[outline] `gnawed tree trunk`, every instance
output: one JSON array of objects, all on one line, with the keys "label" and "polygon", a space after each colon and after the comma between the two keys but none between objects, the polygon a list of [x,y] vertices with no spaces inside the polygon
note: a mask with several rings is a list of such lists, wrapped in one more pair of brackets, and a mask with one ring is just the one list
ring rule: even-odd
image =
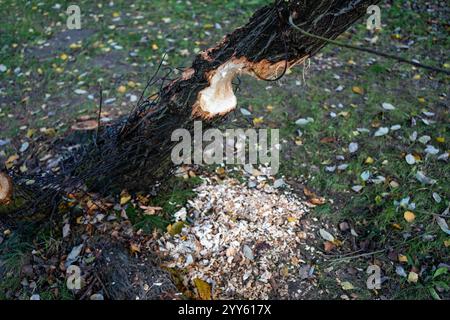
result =
[{"label": "gnawed tree trunk", "polygon": [[150,98],[139,104],[129,117],[119,120],[110,126],[102,127],[93,141],[74,154],[67,156],[61,165],[60,175],[46,174],[34,178],[34,185],[24,186],[30,177],[15,177],[14,182],[22,197],[29,196],[38,200],[38,206],[52,205],[59,199],[57,195],[71,192],[85,184],[89,190],[108,191],[126,189],[143,191],[150,188],[156,181],[164,178],[173,166],[169,155],[175,143],[171,141],[171,134],[176,129],[183,128],[193,131],[193,120],[203,120],[203,128],[213,126],[237,106],[237,99],[233,92],[231,81],[238,75],[246,74],[259,79],[274,80],[284,75],[287,69],[300,64],[318,52],[327,42],[303,35],[292,27],[288,21],[291,15],[294,23],[304,30],[323,37],[334,39],[346,30],[358,19],[365,15],[369,5],[377,3],[379,0],[279,0],[256,11],[246,25],[225,36],[220,43],[198,55],[189,69],[185,70],[179,78],[164,85],[156,96]]}]

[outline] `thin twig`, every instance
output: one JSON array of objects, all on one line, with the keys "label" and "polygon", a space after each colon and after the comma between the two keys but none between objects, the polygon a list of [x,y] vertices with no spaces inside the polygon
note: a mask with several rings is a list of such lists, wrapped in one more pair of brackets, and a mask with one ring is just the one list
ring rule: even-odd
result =
[{"label": "thin twig", "polygon": [[[361,254],[357,255],[343,257],[335,258],[337,259],[333,259],[329,262],[338,262],[346,260],[355,259],[363,257],[370,256],[377,254],[382,253],[386,251],[386,249],[382,249],[382,250],[375,251]],[[327,255],[322,255],[326,258],[327,258]]]},{"label": "thin twig", "polygon": [[382,52],[367,48],[365,48],[344,43],[334,40],[330,39],[320,36],[312,34],[302,29],[295,24],[291,15],[288,20],[292,27],[299,31],[303,34],[309,37],[318,39],[334,45],[351,49],[373,54],[379,56],[390,59],[396,60],[400,62],[410,64],[416,67],[426,69],[440,73],[444,73],[445,74],[450,75],[450,71],[446,70],[436,67],[427,65],[401,57],[395,55]]}]

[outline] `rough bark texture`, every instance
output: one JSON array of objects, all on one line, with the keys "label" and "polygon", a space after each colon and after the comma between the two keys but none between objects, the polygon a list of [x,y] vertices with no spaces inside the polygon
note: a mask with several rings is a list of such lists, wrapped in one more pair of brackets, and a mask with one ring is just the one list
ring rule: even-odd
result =
[{"label": "rough bark texture", "polygon": [[[124,189],[145,191],[152,187],[155,181],[163,179],[169,172],[172,165],[170,158],[171,150],[176,143],[171,141],[171,133],[177,128],[193,129],[193,120],[202,119],[204,128],[214,125],[236,106],[236,99],[232,90],[231,81],[236,75],[247,74],[260,79],[273,79],[284,75],[286,69],[301,63],[318,52],[327,42],[302,35],[289,24],[289,17],[292,16],[299,27],[314,34],[333,39],[342,33],[358,19],[366,14],[367,7],[378,2],[377,0],[309,0],[283,1],[279,0],[256,11],[246,25],[225,36],[220,43],[197,56],[189,69],[185,70],[178,79],[162,85],[158,95],[139,104],[129,117],[119,120],[112,125],[101,128],[95,139],[74,154],[67,155],[61,166],[61,173],[58,177],[51,174],[41,174],[33,185],[17,189],[24,194],[31,195],[42,194],[42,190],[48,190],[52,200],[48,201],[48,195],[38,197],[41,204],[52,204],[58,196],[86,184],[90,190],[108,191]],[[23,186],[29,177],[15,177],[15,184]]]}]

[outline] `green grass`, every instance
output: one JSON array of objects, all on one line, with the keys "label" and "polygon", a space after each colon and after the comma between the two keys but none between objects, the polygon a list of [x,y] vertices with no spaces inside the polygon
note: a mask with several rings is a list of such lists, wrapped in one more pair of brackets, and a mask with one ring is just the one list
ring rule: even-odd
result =
[{"label": "green grass", "polygon": [[[310,188],[335,202],[315,208],[314,216],[335,223],[348,219],[355,225],[361,240],[369,239],[381,248],[392,248],[410,258],[410,263],[403,268],[425,268],[418,284],[412,284],[395,274],[395,269],[383,253],[375,257],[391,267],[384,270],[391,281],[386,293],[388,297],[401,299],[410,298],[425,299],[436,298],[432,288],[450,283],[449,272],[432,278],[438,263],[448,262],[449,250],[444,244],[450,237],[441,231],[434,220],[433,214],[441,213],[450,203],[450,174],[447,163],[429,159],[411,167],[404,160],[405,153],[423,153],[423,144],[407,140],[412,131],[432,137],[431,143],[442,151],[450,149],[448,98],[441,95],[448,90],[448,77],[441,75],[429,80],[428,73],[390,60],[379,59],[371,65],[366,64],[371,55],[327,46],[323,52],[323,57],[332,57],[343,65],[327,70],[306,72],[306,85],[296,86],[294,80],[303,80],[302,69],[295,70],[283,82],[283,86],[266,90],[268,83],[245,79],[238,96],[240,107],[253,109],[253,116],[263,116],[266,124],[280,129],[281,139],[287,141],[283,146],[280,175],[301,180]],[[126,113],[132,105],[127,97],[116,90],[121,84],[127,86],[127,93],[139,95],[149,75],[153,73],[165,51],[168,55],[168,64],[172,66],[187,66],[196,53],[217,41],[226,33],[241,25],[255,9],[268,1],[259,0],[249,1],[145,1],[114,1],[114,7],[86,0],[77,2],[82,10],[82,28],[95,31],[80,42],[81,48],[62,47],[52,51],[47,59],[40,60],[26,53],[65,30],[65,9],[71,1],[59,1],[62,9],[54,10],[52,2],[0,0],[2,9],[0,43],[0,61],[9,69],[0,75],[0,139],[14,138],[17,145],[24,141],[38,142],[40,138],[47,138],[40,128],[57,128],[57,135],[63,135],[81,115],[97,116],[99,84],[104,90],[104,99],[117,98],[115,102],[103,108],[112,117]],[[427,22],[435,16],[425,10],[413,11],[404,7],[405,1],[396,1],[392,8],[382,8],[384,28],[380,34],[376,48],[440,67],[449,62],[447,53],[450,46],[448,31],[441,25],[432,30]],[[194,195],[192,189],[200,182],[198,178],[188,179],[172,178],[164,191],[151,201],[150,205],[163,207],[165,216],[144,216],[139,209],[128,207],[127,213],[135,226],[149,232],[154,228],[164,229],[173,219],[172,215]],[[2,244],[2,259],[10,271],[18,270],[28,246],[23,247],[24,242],[9,240]],[[375,138],[366,133],[356,134],[356,128],[364,127],[376,131],[372,126],[378,123],[384,126],[401,125],[401,130],[384,137]],[[416,204],[414,223],[407,223],[403,217],[404,210],[397,208],[393,203],[409,195]],[[351,39],[345,37],[342,41],[367,45],[364,38],[369,36],[362,21],[355,26]],[[7,289],[20,290],[20,278],[14,274],[0,281],[0,296]],[[386,178],[388,182],[377,185],[363,183],[359,175],[366,170]],[[297,127],[294,122],[301,117],[313,117],[315,122],[302,129],[301,145],[295,145]],[[59,240],[51,233],[41,233],[39,243],[44,242],[46,250],[58,250]],[[340,289],[334,279],[320,278],[321,287],[329,289],[331,297],[340,298]],[[437,180],[435,185],[425,188],[413,176],[418,169]],[[436,113],[437,123],[431,126],[423,124],[418,118],[425,109]],[[342,172],[328,173],[324,168],[337,163],[348,163],[348,168]],[[350,156],[346,149],[350,142],[359,142],[359,152]],[[73,92],[81,87],[95,96],[94,101]],[[409,50],[398,50],[394,47],[409,40],[415,41]],[[396,110],[384,112],[381,106],[384,101],[396,105]],[[0,156],[7,156],[17,152],[10,146],[0,150]],[[351,93],[354,85],[364,89],[364,96]],[[443,201],[438,205],[432,198],[433,191],[441,195]],[[50,289],[40,296],[44,299],[56,298]],[[350,190],[355,184],[365,185],[359,194]],[[372,292],[358,291],[360,298],[373,297]],[[25,137],[27,129],[37,129],[32,139]],[[356,266],[367,268],[367,261],[351,261]],[[62,285],[59,297],[71,298]],[[326,137],[335,137],[335,143],[320,143]],[[423,241],[423,235],[434,235],[433,241]],[[345,155],[345,161],[335,161],[338,154]],[[390,38],[397,32],[401,35],[401,41]],[[13,70],[21,67],[22,76],[16,76]],[[275,106],[272,113],[265,111],[268,104]],[[388,184],[393,180],[400,184],[396,189]],[[345,86],[342,92],[334,92],[339,85]],[[369,156],[375,161],[371,164],[364,163]],[[101,66],[95,64],[108,59],[108,64]],[[411,125],[412,117],[417,120],[416,127]],[[440,137],[446,139],[442,144],[435,140]],[[222,30],[215,29],[215,23],[220,23]],[[60,59],[63,53],[70,57],[66,60]],[[128,86],[129,81],[136,82],[136,87]],[[412,79],[415,74],[422,76],[420,80]],[[331,107],[343,103],[343,109]],[[339,115],[330,119],[330,111]],[[114,49],[113,43],[123,49]],[[121,21],[113,21],[118,15]],[[140,41],[147,36],[147,42]]]}]

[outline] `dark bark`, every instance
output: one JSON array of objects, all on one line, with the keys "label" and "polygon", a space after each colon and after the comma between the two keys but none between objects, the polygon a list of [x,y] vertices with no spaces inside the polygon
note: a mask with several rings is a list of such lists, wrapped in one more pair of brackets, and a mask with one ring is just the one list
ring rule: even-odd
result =
[{"label": "dark bark", "polygon": [[[193,129],[193,121],[197,119],[203,120],[203,127],[213,126],[236,106],[232,103],[221,111],[211,112],[211,105],[215,103],[206,99],[205,90],[222,90],[236,74],[246,74],[262,79],[273,79],[282,76],[287,68],[301,63],[318,52],[327,42],[306,36],[293,29],[288,20],[291,15],[298,26],[311,33],[332,39],[336,38],[357,20],[366,14],[367,7],[379,0],[299,0],[297,1],[277,1],[256,11],[246,25],[225,36],[220,43],[197,56],[189,69],[185,70],[181,77],[164,85],[160,90],[158,95],[139,104],[128,118],[119,120],[111,126],[102,127],[93,141],[75,154],[70,155],[63,161],[60,175],[47,174],[39,177],[33,186],[15,188],[24,194],[38,199],[40,205],[51,204],[58,200],[58,195],[70,192],[84,184],[91,190],[108,191],[124,189],[145,191],[152,187],[155,182],[164,178],[169,173],[172,166],[170,154],[175,143],[171,141],[171,133],[177,128]],[[230,79],[222,79],[217,73],[226,66],[231,70]],[[21,186],[28,177],[15,177],[15,184]],[[235,95],[227,90],[225,96],[231,98]],[[47,194],[43,195],[41,190],[48,190]]]}]

